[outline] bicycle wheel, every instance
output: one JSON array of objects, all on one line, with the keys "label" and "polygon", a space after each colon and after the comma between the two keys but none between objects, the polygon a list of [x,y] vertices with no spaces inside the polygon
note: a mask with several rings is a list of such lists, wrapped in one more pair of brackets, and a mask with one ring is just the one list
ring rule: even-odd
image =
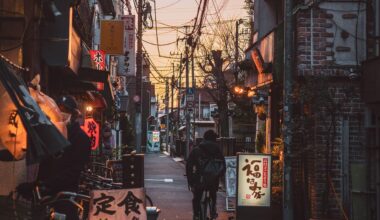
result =
[{"label": "bicycle wheel", "polygon": [[209,201],[208,192],[206,191],[205,190],[202,194],[201,205],[200,216],[200,220],[205,220],[209,219],[207,217],[207,209],[209,204],[208,199]]},{"label": "bicycle wheel", "polygon": [[210,220],[214,220],[215,218],[213,216],[212,209],[213,211],[212,206],[212,201],[209,195],[208,194],[207,200],[206,200],[208,208],[207,219]]}]

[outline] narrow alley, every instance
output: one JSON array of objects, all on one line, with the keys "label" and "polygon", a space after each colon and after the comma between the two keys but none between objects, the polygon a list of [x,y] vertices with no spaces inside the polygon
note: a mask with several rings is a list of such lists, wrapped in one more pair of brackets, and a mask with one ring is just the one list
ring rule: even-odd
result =
[{"label": "narrow alley", "polygon": [[[184,176],[185,172],[185,164],[179,159],[168,156],[165,154],[156,153],[152,154],[145,154],[145,186],[147,195],[150,196],[153,201],[154,205],[161,209],[161,212],[158,219],[161,220],[172,220],[176,219],[183,220],[192,220],[192,194],[188,189],[186,177]],[[226,220],[234,214],[225,212],[225,192],[222,190],[218,192],[218,204],[217,202],[219,216],[217,220]]]}]

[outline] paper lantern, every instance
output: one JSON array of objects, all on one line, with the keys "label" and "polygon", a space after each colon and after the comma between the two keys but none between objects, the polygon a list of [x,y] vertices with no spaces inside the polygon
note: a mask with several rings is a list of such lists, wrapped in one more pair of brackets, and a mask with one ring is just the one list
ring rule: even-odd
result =
[{"label": "paper lantern", "polygon": [[51,121],[66,138],[67,138],[67,130],[66,125],[70,119],[68,114],[61,112],[58,106],[54,100],[53,99],[42,92],[34,89],[30,87],[30,92],[32,97],[37,103],[40,107],[43,112],[48,116]]},{"label": "paper lantern", "polygon": [[96,150],[99,145],[99,131],[100,133],[99,124],[92,118],[86,118],[84,124],[84,126],[81,126],[82,130],[87,134],[90,139],[91,143],[91,148],[92,150]]},{"label": "paper lantern", "polygon": [[5,91],[3,86],[0,83],[0,101],[1,99],[0,106],[0,149],[5,148],[12,154],[14,158],[18,160],[23,158],[26,152],[27,142],[27,135],[26,131],[18,114],[17,109],[7,92]]}]

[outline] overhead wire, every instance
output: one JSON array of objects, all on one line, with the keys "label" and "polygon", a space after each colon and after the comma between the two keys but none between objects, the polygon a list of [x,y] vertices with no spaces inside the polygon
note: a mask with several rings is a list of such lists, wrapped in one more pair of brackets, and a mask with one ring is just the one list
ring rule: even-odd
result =
[{"label": "overhead wire", "polygon": [[171,45],[175,43],[177,43],[177,41],[166,43],[159,44],[153,43],[145,40],[141,40],[146,43],[154,46],[159,46],[157,47],[162,46],[166,46]]},{"label": "overhead wire", "polygon": [[181,1],[182,0],[178,0],[168,5],[161,7],[157,8],[157,10],[168,8],[175,5]]}]

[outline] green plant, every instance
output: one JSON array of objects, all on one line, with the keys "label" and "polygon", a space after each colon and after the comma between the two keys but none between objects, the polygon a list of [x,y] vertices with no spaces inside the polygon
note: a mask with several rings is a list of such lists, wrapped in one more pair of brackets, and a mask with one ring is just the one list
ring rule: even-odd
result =
[{"label": "green plant", "polygon": [[275,138],[275,140],[273,142],[272,155],[274,159],[273,158],[272,173],[272,186],[278,186],[278,187],[282,186],[283,180],[283,157],[284,143],[282,137],[278,137],[280,138]]},{"label": "green plant", "polygon": [[265,137],[264,133],[260,130],[256,136],[256,148],[258,153],[263,153],[263,152],[265,148]]}]

